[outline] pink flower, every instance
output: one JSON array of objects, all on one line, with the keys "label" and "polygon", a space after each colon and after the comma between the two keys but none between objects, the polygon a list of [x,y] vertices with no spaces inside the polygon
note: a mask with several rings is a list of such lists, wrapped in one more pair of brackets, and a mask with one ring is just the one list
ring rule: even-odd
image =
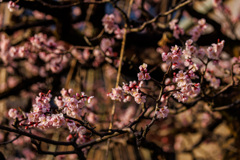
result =
[{"label": "pink flower", "polygon": [[169,22],[169,27],[172,31],[176,25],[178,21],[177,19],[173,19],[173,20]]},{"label": "pink flower", "polygon": [[206,20],[205,19],[201,19],[198,21],[198,25],[196,26],[190,31],[190,35],[193,36],[190,38],[194,41],[197,41],[203,32],[206,28],[207,27],[206,24]]},{"label": "pink flower", "polygon": [[145,73],[144,77],[145,75],[145,80],[150,80],[151,78],[149,74],[150,73]]},{"label": "pink flower", "polygon": [[179,35],[183,35],[184,34],[184,30],[181,28],[176,24],[178,21],[177,19],[173,19],[170,23],[169,21],[169,27],[172,31],[173,29],[173,36],[177,39],[179,39]]},{"label": "pink flower", "polygon": [[122,39],[123,38],[124,30],[124,29],[117,28],[114,32],[116,40],[117,39]]},{"label": "pink flower", "polygon": [[119,85],[117,88],[112,88],[112,92],[107,95],[108,96],[113,100],[115,100],[122,101],[122,100],[124,97],[122,89]]},{"label": "pink flower", "polygon": [[107,15],[107,14],[103,17],[102,22],[102,23],[106,32],[110,34],[112,34],[114,31],[115,29],[116,31],[117,27],[114,23],[115,16],[113,14]]},{"label": "pink flower", "polygon": [[141,73],[138,73],[138,80],[140,81],[144,80],[145,77],[143,72],[139,72]]},{"label": "pink flower", "polygon": [[65,123],[65,119],[62,113],[58,114],[53,114],[51,117],[52,126],[58,128],[64,125]]},{"label": "pink flower", "polygon": [[91,102],[94,97],[95,96],[91,96],[89,97],[88,98],[88,103],[92,103]]},{"label": "pink flower", "polygon": [[125,96],[125,99],[124,97],[123,102],[126,102],[124,103],[131,101],[132,97],[131,99],[131,96],[127,95],[129,96]]},{"label": "pink flower", "polygon": [[143,64],[139,66],[139,70],[142,71],[147,72],[147,65],[148,64],[144,63]]},{"label": "pink flower", "polygon": [[167,53],[166,52],[162,53],[162,59],[164,62],[165,60],[167,64],[171,64],[172,62],[172,69],[174,70],[180,68],[181,64],[181,57],[183,53],[182,52],[180,48],[176,45],[175,46],[171,48],[171,52]]},{"label": "pink flower", "polygon": [[224,46],[224,40],[222,40],[222,41],[216,44],[212,44],[212,47],[208,47],[207,52],[208,58],[213,59],[218,59],[220,55],[220,53],[221,53]]},{"label": "pink flower", "polygon": [[75,122],[69,122],[68,124],[67,122],[68,129],[69,129],[71,133],[73,133],[77,131],[78,127],[77,127]]},{"label": "pink flower", "polygon": [[80,126],[77,130],[78,133],[82,135],[86,134],[87,130],[84,126]]},{"label": "pink flower", "polygon": [[16,3],[12,1],[9,1],[8,4],[8,8],[10,12],[12,12],[17,9],[19,9],[19,5],[16,5]]},{"label": "pink flower", "polygon": [[141,104],[146,102],[146,96],[142,96],[141,93],[137,93],[135,94],[134,95],[134,99],[136,103]]},{"label": "pink flower", "polygon": [[143,63],[143,64],[139,66],[140,73],[138,73],[137,77],[138,75],[138,80],[141,81],[146,80],[150,80],[151,78],[149,74],[148,72],[147,74],[147,64]]},{"label": "pink flower", "polygon": [[188,100],[188,97],[192,97],[192,98],[197,96],[200,92],[200,84],[198,83],[192,83],[191,78],[196,78],[196,76],[192,70],[187,71],[189,72],[184,72],[181,70],[174,76],[173,81],[175,83],[177,83],[177,85],[176,89],[178,89],[181,91],[174,92],[173,95],[179,102],[184,102]]},{"label": "pink flower", "polygon": [[9,117],[10,117],[14,119],[18,117],[18,113],[17,109],[13,109],[11,108],[8,113]]},{"label": "pink flower", "polygon": [[69,134],[66,139],[67,141],[71,141],[73,138],[74,137],[70,134]]},{"label": "pink flower", "polygon": [[169,110],[167,106],[163,106],[165,107],[158,109],[160,110],[156,112],[156,113],[158,119],[162,118],[166,118],[168,116],[169,112]]},{"label": "pink flower", "polygon": [[101,48],[103,52],[106,52],[108,48],[109,48],[115,43],[114,39],[103,38],[101,41],[100,45],[100,49]]},{"label": "pink flower", "polygon": [[214,77],[214,79],[213,77],[210,81],[210,86],[216,89],[220,86],[220,80]]}]

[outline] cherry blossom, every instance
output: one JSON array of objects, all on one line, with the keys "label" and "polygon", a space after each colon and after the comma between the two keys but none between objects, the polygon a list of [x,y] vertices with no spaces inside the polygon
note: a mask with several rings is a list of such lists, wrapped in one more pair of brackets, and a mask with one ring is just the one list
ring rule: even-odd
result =
[{"label": "cherry blossom", "polygon": [[169,27],[172,31],[173,29],[173,36],[177,39],[181,38],[179,36],[184,34],[184,30],[177,25],[178,20],[177,19],[173,19],[170,23],[169,21]]},{"label": "cherry blossom", "polygon": [[[82,126],[74,121],[65,118],[65,115],[67,115],[74,118],[78,118],[83,115],[82,114],[84,109],[85,102],[90,102],[93,97],[93,96],[87,97],[83,91],[80,95],[78,92],[75,96],[72,89],[67,90],[62,88],[61,92],[62,96],[56,97],[55,98],[55,102],[58,107],[58,113],[55,113],[51,108],[50,102],[52,97],[51,92],[50,90],[47,94],[45,94],[41,92],[35,99],[35,104],[33,104],[33,110],[28,113],[23,113],[26,114],[26,120],[23,121],[19,124],[28,127],[26,128],[32,127],[36,127],[41,129],[56,128],[67,126],[70,132],[73,133],[78,133],[82,135],[86,133],[86,127]],[[23,116],[17,109],[10,109],[9,112],[9,117],[14,118],[12,119],[21,118],[20,121],[23,117]]]},{"label": "cherry blossom", "polygon": [[13,1],[9,1],[8,4],[8,8],[10,12],[14,12],[12,11],[19,9],[19,5],[18,5],[14,2]]},{"label": "cherry blossom", "polygon": [[198,21],[198,25],[193,28],[190,32],[190,34],[192,37],[190,38],[194,41],[197,41],[201,35],[207,27],[206,24],[206,20],[205,19],[201,19],[199,20]]},{"label": "cherry blossom", "polygon": [[169,112],[169,110],[167,106],[165,106],[161,108],[157,111],[156,110],[156,114],[158,119],[162,118],[166,118],[168,116]]},{"label": "cherry blossom", "polygon": [[117,27],[114,23],[115,16],[113,14],[107,15],[107,14],[103,17],[102,22],[102,23],[106,32],[110,34],[114,32],[114,31]]},{"label": "cherry blossom", "polygon": [[211,59],[218,59],[220,54],[221,53],[224,46],[224,40],[222,40],[222,41],[216,44],[213,43],[211,47],[208,47],[207,52],[208,57]]},{"label": "cherry blossom", "polygon": [[125,83],[124,82],[122,87],[119,86],[115,88],[112,88],[112,92],[107,94],[112,100],[116,100],[125,102],[129,102],[131,100],[131,96],[134,97],[135,102],[139,104],[145,103],[146,101],[146,96],[142,95],[141,91],[140,90],[143,85],[143,80],[150,80],[151,78],[149,74],[148,72],[147,74],[147,65],[148,64],[144,63],[143,64],[139,66],[140,73],[138,73],[138,82],[134,81],[130,81],[129,84]]}]

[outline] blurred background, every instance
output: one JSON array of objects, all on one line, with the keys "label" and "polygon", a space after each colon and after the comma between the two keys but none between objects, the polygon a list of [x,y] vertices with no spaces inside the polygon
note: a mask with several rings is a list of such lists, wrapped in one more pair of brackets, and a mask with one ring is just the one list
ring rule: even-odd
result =
[{"label": "blurred background", "polygon": [[[96,126],[100,130],[107,130],[109,125],[112,102],[110,98],[106,96],[115,86],[122,39],[114,38],[113,34],[104,33],[102,21],[105,14],[114,14],[116,24],[122,29],[127,20],[123,18],[127,13],[129,0],[120,0],[113,3],[94,3],[90,0],[85,3],[81,1],[61,0],[46,1],[42,0],[35,1],[21,0],[16,3],[20,8],[10,12],[7,1],[3,0],[0,4],[0,50],[1,54],[0,63],[0,123],[7,126],[13,122],[8,119],[8,109],[20,107],[24,111],[29,112],[36,96],[40,91],[46,93],[51,89],[53,97],[59,96],[61,88],[73,88],[76,93],[84,92],[95,97],[89,108],[88,121]],[[136,160],[140,159],[147,160],[164,159],[175,160],[203,160],[240,159],[240,147],[239,90],[238,86],[208,101],[200,101],[191,107],[182,109],[182,104],[173,101],[169,102],[171,112],[167,118],[159,121],[152,126],[147,136],[147,142],[139,148],[134,135],[121,136],[113,138],[108,148],[106,142],[90,147],[85,150],[88,160],[103,160],[107,159],[126,160]],[[189,37],[188,33],[196,24],[198,19],[205,18],[208,28],[195,44],[199,46],[206,47],[220,40],[225,40],[224,55],[228,57],[239,57],[240,49],[240,20],[240,0],[227,0],[222,2],[222,7],[216,7],[217,0],[196,0],[166,16],[159,18],[157,22],[138,32],[132,32],[127,34],[120,84],[132,80],[137,80],[138,66],[145,62],[149,65],[150,75],[159,81],[163,76],[161,52],[168,51],[171,46],[177,45],[182,46]],[[134,0],[128,21],[130,28],[137,28],[143,23],[153,18],[159,14],[167,11],[184,2],[180,0]],[[38,155],[29,138],[22,136],[12,143],[0,146],[0,150],[5,157],[10,160],[25,159],[29,160],[38,159],[50,160],[57,159],[76,159],[75,155],[62,156]],[[117,103],[116,114],[114,118],[114,128],[119,128],[131,121],[141,112],[141,106],[133,102],[127,103]],[[14,58],[5,54],[15,54],[11,47],[30,46],[31,38],[37,35],[48,42],[48,48],[31,48],[31,56]],[[31,131],[35,134],[48,137],[54,140],[65,140],[68,134],[67,128],[61,128],[58,132],[50,129],[46,131],[38,129]],[[114,39],[114,41],[109,42],[112,49],[113,56],[102,56],[94,51],[91,47],[102,46],[105,39]],[[179,25],[187,33],[179,39],[174,38],[168,24],[173,19],[179,19]],[[8,141],[14,138],[16,134],[0,131],[0,142]],[[62,146],[58,147],[45,144],[44,149],[50,151],[59,150],[63,152],[72,148]],[[146,86],[146,92],[152,90],[152,95],[156,95],[158,91],[150,81]],[[49,61],[44,59],[40,55],[60,54],[60,60],[52,55]],[[147,118],[135,127],[139,130],[151,121]],[[148,100],[146,105],[154,107],[154,101]],[[72,51],[73,46],[79,46],[76,50]],[[52,61],[61,61],[61,65]],[[79,5],[71,5],[79,1]],[[108,149],[108,156],[105,156]]]}]

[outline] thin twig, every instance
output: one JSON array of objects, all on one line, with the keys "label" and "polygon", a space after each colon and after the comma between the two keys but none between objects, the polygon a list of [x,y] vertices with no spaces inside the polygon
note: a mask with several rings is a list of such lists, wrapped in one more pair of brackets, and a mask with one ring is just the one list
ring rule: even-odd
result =
[{"label": "thin twig", "polygon": [[[118,70],[116,83],[115,87],[118,87],[120,79],[121,72],[122,66],[123,57],[124,53],[126,40],[127,32],[126,27],[127,29],[128,25],[126,22],[124,25],[124,30],[122,42],[121,47],[120,54],[119,65]],[[114,118],[116,105],[116,101],[114,101],[113,104],[111,114],[111,123],[109,125],[109,132],[112,129],[113,125]],[[130,0],[129,3],[128,11],[127,12],[127,16],[129,17],[131,12],[131,8],[133,3],[133,0]],[[110,143],[110,137],[107,143],[107,147],[106,158],[108,155],[109,145]]]},{"label": "thin twig", "polygon": [[21,135],[17,135],[14,139],[4,142],[0,143],[0,145],[5,145],[13,142],[18,139]]},{"label": "thin twig", "polygon": [[188,0],[178,5],[172,9],[162,14],[162,13],[159,14],[155,17],[150,20],[143,23],[140,27],[134,28],[129,29],[130,32],[137,32],[141,31],[148,25],[152,23],[158,22],[156,21],[161,17],[167,16],[168,15],[179,9],[192,2],[192,0]]},{"label": "thin twig", "polygon": [[36,0],[39,2],[44,6],[46,6],[50,8],[67,8],[81,4],[99,4],[111,2],[111,0],[107,0],[95,1],[80,1],[69,4],[60,4],[54,5],[46,2],[42,0]]}]

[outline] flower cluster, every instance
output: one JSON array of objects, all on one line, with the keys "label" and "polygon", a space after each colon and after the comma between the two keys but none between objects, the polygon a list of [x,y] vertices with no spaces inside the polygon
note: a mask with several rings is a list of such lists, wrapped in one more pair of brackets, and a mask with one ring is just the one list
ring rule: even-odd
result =
[{"label": "flower cluster", "polygon": [[107,95],[108,96],[113,100],[124,101],[122,102],[127,102],[131,100],[131,96],[134,97],[135,102],[139,104],[147,102],[146,101],[146,96],[143,96],[140,90],[141,86],[142,88],[143,81],[142,81],[138,83],[135,81],[130,81],[129,84],[123,83],[123,87],[117,86],[119,87],[113,88],[112,87],[112,92]]},{"label": "flower cluster", "polygon": [[33,110],[29,113],[24,113],[25,117],[16,109],[10,109],[8,114],[10,115],[8,116],[14,119],[17,118],[21,118],[21,119],[25,118],[20,124],[21,126],[25,126],[26,128],[35,127],[42,129],[53,128],[58,128],[62,127],[67,126],[71,133],[78,133],[78,137],[80,137],[79,135],[82,135],[86,133],[86,127],[82,126],[74,121],[64,117],[66,116],[64,115],[75,118],[80,118],[86,112],[83,112],[86,100],[89,104],[92,98],[92,96],[88,97],[84,93],[73,95],[73,90],[71,89],[67,90],[62,88],[61,92],[62,96],[56,97],[55,98],[55,104],[57,105],[58,109],[51,108],[50,102],[52,97],[50,90],[47,94],[41,93],[35,98],[35,104],[33,104]]},{"label": "flower cluster", "polygon": [[122,102],[127,102],[131,100],[131,96],[134,97],[135,102],[139,104],[145,103],[146,101],[146,96],[142,95],[140,89],[143,85],[144,81],[142,80],[147,80],[151,79],[150,75],[147,72],[147,64],[143,63],[143,64],[139,66],[140,72],[139,74],[138,72],[138,82],[134,81],[130,81],[129,84],[125,83],[124,82],[122,87],[119,86],[115,88],[112,88],[112,92],[107,95],[108,96],[113,100],[124,101]]},{"label": "flower cluster", "polygon": [[193,44],[193,40],[190,39],[186,41],[185,46],[186,46],[182,53],[183,53],[184,58],[187,59],[191,59],[193,54],[194,55],[195,55],[197,51],[196,47],[191,44]]},{"label": "flower cluster", "polygon": [[120,29],[118,26],[118,25],[115,24],[115,18],[114,14],[110,14],[110,15],[107,14],[103,17],[102,22],[102,23],[104,27],[105,32],[106,32],[110,34],[114,33],[115,34],[115,38],[118,39],[122,39],[124,33],[124,29]]},{"label": "flower cluster", "polygon": [[224,42],[225,42],[223,39],[222,41],[216,44],[212,44],[212,46],[208,47],[207,50],[207,54],[208,58],[213,59],[218,59],[220,54],[221,53],[224,46]]},{"label": "flower cluster", "polygon": [[77,136],[78,137],[76,141],[77,144],[81,144],[87,142],[88,139],[87,138],[85,135],[87,131],[87,129],[83,126],[81,126],[73,121],[69,120],[67,120],[67,124],[68,128],[72,134],[69,134],[69,135],[66,139],[67,141],[71,141],[73,138],[72,133],[73,135],[75,133]]},{"label": "flower cluster", "polygon": [[173,93],[173,95],[180,103],[180,101],[184,102],[188,100],[189,97],[193,98],[193,97],[197,96],[200,92],[200,84],[198,83],[192,83],[191,78],[196,76],[193,74],[195,73],[184,72],[181,70],[180,70],[173,79],[173,82],[177,84],[176,90],[177,89],[178,91]]},{"label": "flower cluster", "polygon": [[182,54],[183,54],[181,49],[176,45],[175,46],[171,48],[171,52],[165,53],[167,52],[163,52],[162,55],[162,60],[166,62],[166,63],[170,65],[171,63],[172,65],[172,69],[178,69],[180,67],[181,63],[181,58]]},{"label": "flower cluster", "polygon": [[190,32],[190,34],[192,37],[190,38],[194,41],[197,41],[203,32],[207,27],[206,24],[206,20],[205,19],[201,19],[199,20],[198,21],[198,25],[193,28]]},{"label": "flower cluster", "polygon": [[58,128],[64,125],[65,123],[65,119],[62,113],[56,114],[51,114],[50,109],[51,109],[50,102],[52,96],[49,91],[47,94],[41,93],[35,98],[35,104],[33,104],[33,111],[29,112],[31,113],[26,113],[27,117],[28,117],[27,122],[27,123],[29,126],[30,127],[37,127],[42,129],[54,127]]},{"label": "flower cluster", "polygon": [[[217,44],[213,43],[210,47],[206,48],[197,48],[193,45],[194,39],[190,39],[186,41],[184,50],[176,45],[170,49],[172,51],[167,53],[165,52],[162,53],[162,57],[163,61],[165,61],[167,66],[171,65],[173,70],[179,69],[178,74],[174,73],[172,81],[176,86],[171,85],[165,88],[166,92],[171,90],[167,88],[170,88],[172,89],[173,96],[180,102],[186,102],[189,98],[193,98],[197,96],[200,92],[200,83],[193,83],[191,79],[198,79],[199,77],[195,74],[197,71],[201,72],[206,80],[210,82],[209,85],[215,89],[219,89],[221,80],[216,77],[226,77],[230,75],[225,75],[221,70],[217,69],[221,67],[226,69],[231,70],[231,65],[233,65],[233,61],[230,65],[230,62],[225,60],[221,59],[220,55],[222,52],[224,45],[224,40],[218,42]],[[201,20],[199,22],[198,28],[204,28],[205,21]],[[169,98],[165,97],[165,98],[166,101]],[[235,72],[237,70],[233,68]],[[166,103],[163,104],[166,105]]]},{"label": "flower cluster", "polygon": [[[62,54],[62,52],[67,49],[60,42],[56,42],[54,38],[48,38],[45,34],[39,33],[30,38],[28,42],[25,43],[21,46],[11,46],[9,40],[5,35],[1,35],[0,47],[1,53],[0,52],[1,58],[5,65],[9,65],[13,67],[14,68],[17,64],[13,61],[16,60],[25,60],[24,62],[26,70],[29,70],[33,75],[37,75],[38,74],[43,77],[46,77],[49,71],[56,73],[60,72],[68,63],[70,58],[70,54]],[[39,61],[42,62],[46,62],[44,63],[38,63]]]},{"label": "flower cluster", "polygon": [[144,65],[140,65],[139,70],[140,68],[140,73],[138,73],[138,79],[139,81],[146,80],[150,80],[151,78],[149,74],[148,72],[147,74],[147,64],[145,63],[142,64]]},{"label": "flower cluster", "polygon": [[82,111],[84,108],[85,103],[87,100],[89,104],[92,98],[93,98],[92,96],[88,97],[82,91],[81,95],[78,93],[75,94],[77,95],[72,95],[72,89],[70,89],[67,91],[66,89],[62,89],[61,91],[61,95],[63,96],[55,97],[55,102],[58,107],[58,108],[62,113],[67,115],[71,117],[77,118],[81,116],[82,115]]},{"label": "flower cluster", "polygon": [[177,19],[173,19],[170,23],[169,21],[169,27],[172,31],[173,29],[173,35],[176,39],[180,39],[179,38],[180,35],[184,35],[184,30],[178,26],[180,25],[177,24],[178,20]]},{"label": "flower cluster", "polygon": [[[162,57],[163,61],[165,61],[168,66],[172,65],[172,70],[179,69],[178,73],[174,73],[174,75],[172,81],[177,86],[171,85],[173,86],[168,86],[164,89],[170,92],[171,88],[173,93],[172,95],[180,102],[186,102],[189,98],[193,98],[197,96],[200,92],[200,84],[198,83],[194,83],[193,84],[192,79],[198,79],[199,77],[195,74],[203,64],[198,60],[196,59],[203,58],[206,54],[206,52],[199,49],[199,50],[194,46],[193,45],[193,41],[194,40],[190,39],[185,42],[185,47],[183,50],[176,45],[175,46],[171,48],[171,52],[167,53],[162,53]],[[169,98],[165,97],[166,101]]]},{"label": "flower cluster", "polygon": [[114,39],[112,38],[102,38],[101,43],[100,41],[100,46],[93,49],[92,51],[88,49],[85,49],[82,51],[78,49],[73,47],[72,51],[71,52],[74,58],[75,58],[82,64],[89,64],[90,61],[94,67],[97,67],[101,64],[106,60],[107,62],[112,63],[117,67],[118,61],[116,58],[118,54],[116,53],[118,52],[114,52],[112,47],[115,43]]},{"label": "flower cluster", "polygon": [[204,77],[206,80],[210,82],[210,86],[216,89],[219,88],[220,84],[220,79],[216,78],[209,70],[207,70]]}]

